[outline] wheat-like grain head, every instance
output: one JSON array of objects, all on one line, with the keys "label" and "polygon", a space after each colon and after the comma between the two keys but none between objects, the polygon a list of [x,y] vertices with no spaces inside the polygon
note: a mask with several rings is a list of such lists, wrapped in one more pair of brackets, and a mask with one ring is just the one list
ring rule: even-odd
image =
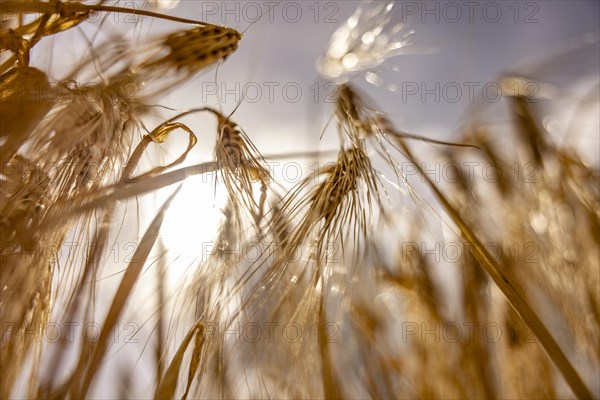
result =
[{"label": "wheat-like grain head", "polygon": [[168,35],[161,41],[161,45],[166,52],[166,54],[146,60],[141,64],[140,69],[156,73],[160,73],[167,69],[182,70],[191,74],[218,62],[226,60],[228,56],[237,50],[238,44],[242,37],[240,33],[231,28],[214,26],[201,26],[186,30],[179,31]]}]

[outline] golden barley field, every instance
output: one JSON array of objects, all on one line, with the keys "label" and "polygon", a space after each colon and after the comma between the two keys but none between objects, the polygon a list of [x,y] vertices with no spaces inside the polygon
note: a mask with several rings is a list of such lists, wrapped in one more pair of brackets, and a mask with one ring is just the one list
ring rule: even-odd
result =
[{"label": "golden barley field", "polygon": [[124,1],[2,0],[0,7],[0,324],[0,397],[9,399],[58,398],[129,399],[551,399],[600,397],[600,10],[597,1],[467,2],[413,1],[224,1],[168,0]]}]

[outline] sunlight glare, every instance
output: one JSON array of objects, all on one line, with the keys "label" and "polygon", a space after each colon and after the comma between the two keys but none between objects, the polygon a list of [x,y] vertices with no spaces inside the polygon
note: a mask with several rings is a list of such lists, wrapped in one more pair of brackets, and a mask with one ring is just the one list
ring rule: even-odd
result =
[{"label": "sunlight glare", "polygon": [[[223,214],[221,210],[225,206],[227,199],[227,193],[223,185],[217,185],[215,192],[214,175],[193,176],[186,180],[177,196],[168,211],[162,226],[160,236],[167,250],[169,281],[174,282],[186,274],[187,269],[193,270],[203,259],[203,253],[215,240]],[[158,204],[174,190],[170,189],[161,191]]]}]

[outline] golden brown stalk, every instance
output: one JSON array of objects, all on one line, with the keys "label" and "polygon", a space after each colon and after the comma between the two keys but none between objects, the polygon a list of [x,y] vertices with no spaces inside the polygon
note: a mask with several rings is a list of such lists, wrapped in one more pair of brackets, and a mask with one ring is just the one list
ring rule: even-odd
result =
[{"label": "golden brown stalk", "polygon": [[131,261],[115,294],[111,305],[102,327],[100,335],[97,342],[90,349],[92,354],[89,358],[85,356],[83,351],[78,363],[78,367],[74,373],[70,390],[71,394],[73,398],[79,398],[86,395],[97,371],[100,367],[108,346],[108,338],[112,329],[118,321],[126,304],[132,292],[134,286],[157,238],[167,209],[179,190],[178,188],[167,200],[163,205],[147,230],[133,256]]},{"label": "golden brown stalk", "polygon": [[504,389],[503,397],[531,398],[532,397],[554,399],[558,397],[553,384],[553,370],[551,362],[544,353],[542,348],[532,339],[532,333],[510,306],[506,303],[504,313],[504,329],[508,334],[507,343],[498,353],[501,370],[499,376],[501,385]]},{"label": "golden brown stalk", "polygon": [[[218,169],[216,163],[212,162],[208,162],[183,168],[147,178],[140,181],[125,182],[107,186],[101,191],[93,196],[84,197],[77,207],[73,208],[73,204],[71,201],[71,208],[67,208],[68,202],[57,202],[54,208],[59,210],[64,206],[63,212],[49,213],[40,230],[52,229],[52,226],[62,220],[66,220],[98,208],[102,208],[107,202],[112,202],[137,196],[146,193],[152,192],[157,190],[183,181],[189,177],[202,174],[213,173]],[[66,208],[70,211],[65,212]]]},{"label": "golden brown stalk", "polygon": [[[74,100],[36,126],[31,134],[33,143],[27,145],[27,152],[32,154],[31,166],[21,165],[18,169],[23,178],[29,175],[39,181],[29,183],[20,179],[12,189],[10,182],[2,181],[2,190],[11,193],[9,203],[12,209],[16,205],[27,206],[20,211],[2,209],[3,231],[11,244],[2,248],[13,248],[13,260],[3,264],[2,269],[11,268],[15,271],[4,275],[7,279],[2,286],[7,288],[5,293],[22,292],[23,296],[8,296],[4,304],[13,314],[3,313],[6,322],[19,324],[26,328],[19,315],[30,307],[33,314],[40,315],[41,305],[33,301],[28,307],[21,304],[28,295],[22,290],[23,282],[18,271],[28,270],[33,276],[42,276],[48,269],[53,276],[56,255],[50,252],[57,252],[71,229],[75,243],[84,243],[92,222],[92,214],[81,214],[77,221],[60,219],[53,224],[51,229],[44,232],[36,229],[43,225],[48,211],[53,210],[61,199],[72,204],[54,211],[59,215],[70,209],[80,196],[91,194],[113,177],[107,176],[128,152],[129,132],[123,132],[124,114],[119,108],[120,95],[118,88],[105,88],[97,102],[82,93],[78,93]],[[38,291],[38,296],[44,299],[52,297],[52,287],[30,284],[30,290]],[[68,271],[78,256],[73,252],[64,264]],[[21,348],[19,357],[27,357],[29,348]],[[14,201],[16,196],[24,196],[29,201]],[[45,326],[46,320],[37,320],[36,325]],[[72,268],[73,274],[79,274],[78,270]],[[12,362],[16,371],[19,365]],[[20,160],[18,154],[12,160]],[[6,384],[7,391],[12,385]],[[39,176],[46,176],[42,181]]]},{"label": "golden brown stalk", "polygon": [[[169,169],[182,163],[197,142],[197,136],[184,124],[179,122],[175,122],[171,119],[158,126],[149,134],[144,136],[132,154],[125,168],[120,182],[138,181],[147,177],[155,176]],[[146,173],[133,177],[134,170],[138,165],[143,154],[149,144],[154,143],[162,144],[166,141],[171,133],[177,130],[182,130],[189,135],[188,145],[185,151],[175,160],[167,165],[156,167]]]},{"label": "golden brown stalk", "polygon": [[475,257],[506,297],[511,305],[521,317],[533,330],[537,329],[537,337],[554,363],[559,369],[577,396],[581,398],[586,398],[591,396],[590,392],[581,378],[551,334],[549,330],[529,303],[517,289],[514,280],[511,281],[499,263],[484,246],[473,230],[438,187],[424,171],[404,141],[402,134],[397,133],[390,122],[382,113],[371,110],[364,105],[346,84],[346,90],[342,89],[337,113],[348,122],[345,130],[353,142],[362,138],[371,136],[380,137],[383,132],[392,135],[400,150],[416,168],[423,177],[435,196],[460,230],[466,242],[472,246]]},{"label": "golden brown stalk", "polygon": [[[490,204],[496,204],[496,216],[510,215],[511,223],[484,239],[502,242],[506,250],[503,257],[504,271],[512,282],[522,282],[531,296],[526,300],[538,307],[552,307],[550,326],[560,326],[561,346],[569,349],[583,376],[599,364],[597,330],[583,328],[593,312],[597,298],[588,288],[599,284],[596,257],[589,252],[597,243],[598,214],[590,206],[599,202],[598,190],[590,185],[597,175],[597,169],[583,164],[572,150],[556,144],[536,116],[544,110],[534,103],[511,98],[513,123],[503,135],[511,134],[519,151],[511,151],[501,156],[485,151],[487,164],[496,164],[496,160],[504,158],[504,163],[512,167],[501,170],[508,179],[478,184],[474,190],[486,193],[486,199],[477,196],[463,206],[463,213],[469,224],[484,219]],[[539,357],[533,344],[515,342],[514,346],[506,348],[505,362],[516,367],[508,379],[514,379],[524,395],[535,390],[531,377],[526,373],[528,359]],[[480,129],[474,140],[487,145],[495,138],[494,131]],[[533,335],[519,335],[520,323],[513,322],[506,325],[515,326],[517,340],[531,341]]]},{"label": "golden brown stalk", "polygon": [[[187,385],[184,397],[188,395],[197,370],[202,357],[202,368],[200,368],[196,396],[202,389],[201,384],[207,381],[214,382],[221,392],[221,396],[226,392],[224,383],[227,379],[226,355],[223,346],[224,339],[220,331],[220,324],[215,333],[214,325],[227,318],[227,302],[230,297],[229,288],[230,282],[235,276],[235,269],[239,261],[233,250],[243,234],[237,230],[241,222],[236,220],[240,214],[239,210],[235,210],[233,201],[229,201],[223,210],[223,221],[221,225],[215,242],[216,252],[212,253],[207,261],[199,265],[195,272],[190,285],[183,299],[185,305],[195,307],[194,318],[213,324],[208,333],[203,339],[203,354],[195,356],[190,366]],[[236,294],[231,294],[232,298]]]},{"label": "golden brown stalk", "polygon": [[[139,71],[135,68],[114,75],[109,81],[88,86],[83,88],[60,85],[68,95],[61,98],[53,113],[32,132],[32,151],[36,153],[36,162],[43,168],[48,165],[60,164],[62,168],[53,168],[56,191],[54,195],[60,197],[82,194],[106,184],[105,177],[116,164],[123,164],[123,157],[131,140],[130,133],[124,131],[125,126],[137,121],[149,109],[148,102],[151,98],[146,94],[137,93],[142,81],[151,78],[143,68]],[[185,55],[186,45],[175,48],[173,55]],[[160,73],[167,73],[170,68],[175,69],[181,65],[172,65],[165,61],[164,69]],[[189,65],[189,74],[207,64],[201,65]],[[182,128],[181,123],[163,128],[170,131],[173,127]],[[117,57],[120,52],[112,53],[107,58]],[[159,60],[167,60],[169,56]],[[162,89],[154,93],[162,93]],[[90,60],[89,67],[93,66]]]},{"label": "golden brown stalk", "polygon": [[15,54],[0,67],[0,72],[4,72],[16,62],[23,67],[29,66],[29,52],[42,38],[62,32],[74,27],[87,20],[96,12],[115,12],[130,15],[145,16],[182,23],[206,26],[215,26],[202,22],[135,8],[128,8],[98,4],[88,4],[77,2],[62,2],[57,0],[46,2],[31,0],[19,0],[17,1],[5,1],[2,5],[2,17],[13,17],[31,14],[42,15],[35,20],[27,24],[19,26],[0,32],[0,53],[6,50],[11,50]]},{"label": "golden brown stalk", "polygon": [[162,378],[155,392],[154,397],[156,400],[171,399],[175,396],[178,379],[181,374],[180,372],[181,366],[185,352],[194,337],[196,338],[192,359],[192,363],[189,370],[188,383],[183,398],[187,397],[192,378],[198,366],[200,356],[202,352],[202,344],[204,333],[204,326],[199,320],[188,333],[182,342],[166,372]]},{"label": "golden brown stalk", "polygon": [[[217,135],[215,147],[215,161],[218,171],[218,180],[215,185],[223,182],[228,194],[228,203],[223,210],[224,218],[216,242],[217,250],[206,263],[200,266],[198,272],[194,275],[189,298],[199,300],[203,306],[196,311],[209,321],[219,321],[223,319],[230,321],[243,320],[243,313],[230,319],[227,303],[243,295],[243,290],[230,289],[231,285],[238,280],[236,267],[240,262],[239,256],[234,249],[248,238],[245,227],[250,225],[247,217],[252,218],[252,222],[258,230],[257,234],[259,243],[264,236],[260,229],[264,215],[264,209],[267,198],[267,189],[271,178],[263,163],[263,158],[242,129],[228,117],[213,109],[206,107],[184,113],[207,111],[217,116]],[[225,383],[228,379],[227,359],[237,356],[235,352],[226,351],[218,341],[223,339],[218,335],[206,342],[205,349],[207,356],[206,367],[201,376],[219,382],[219,393],[224,396],[229,390]],[[260,187],[260,198],[256,200],[254,194],[254,184]],[[250,240],[255,240],[252,234]]]},{"label": "golden brown stalk", "polygon": [[35,33],[38,38],[66,30],[88,19],[93,13],[102,12],[109,12],[121,13],[130,15],[145,16],[177,22],[197,25],[214,26],[200,21],[182,18],[137,8],[131,8],[112,6],[101,4],[86,4],[82,2],[72,2],[55,0],[51,1],[25,0],[9,0],[3,2],[2,13],[3,18],[32,14],[42,16],[27,25],[20,26],[15,29],[16,32],[23,35],[28,34]]},{"label": "golden brown stalk", "polygon": [[335,116],[344,134],[345,132],[353,142],[371,138],[376,139],[379,145],[383,147],[383,138],[388,141],[386,135],[396,138],[413,139],[435,144],[449,146],[477,148],[477,146],[466,144],[443,141],[419,136],[404,132],[400,132],[394,129],[389,129],[391,124],[384,114],[368,105],[363,98],[364,96],[348,84],[344,84],[339,87],[339,92],[335,112]]},{"label": "golden brown stalk", "polygon": [[[467,387],[471,397],[497,398],[497,387],[493,379],[492,362],[493,358],[489,343],[486,343],[479,334],[471,340],[467,340],[462,343],[461,363],[466,372],[467,378],[472,384]],[[482,326],[489,320],[491,303],[488,294],[490,282],[483,269],[470,257],[462,262],[464,266],[463,281],[463,307],[465,314],[465,320]]]},{"label": "golden brown stalk", "polygon": [[6,50],[10,50],[14,55],[0,66],[0,72],[4,72],[16,62],[19,67],[26,68],[29,66],[29,60],[30,42],[14,30],[12,29],[0,31],[0,54]]},{"label": "golden brown stalk", "polygon": [[332,354],[336,347],[331,345],[327,329],[328,325],[328,321],[326,315],[326,297],[322,289],[318,298],[318,317],[317,321],[318,325],[318,336],[319,350],[321,361],[321,372],[325,398],[332,399],[343,398],[342,384],[334,368],[335,362],[332,358]]},{"label": "golden brown stalk", "polygon": [[511,305],[527,325],[535,332],[538,339],[551,359],[561,372],[575,394],[580,398],[591,398],[591,393],[546,326],[532,307],[515,288],[506,276],[501,266],[480,241],[473,231],[431,179],[422,169],[417,160],[403,141],[398,141],[404,153],[415,166],[421,175],[425,178],[426,182],[466,239],[473,248],[473,254],[505,296]]},{"label": "golden brown stalk", "polygon": [[[97,264],[101,257],[108,241],[108,237],[115,212],[115,204],[105,203],[104,207],[105,211],[102,222],[97,229],[90,248],[85,256],[83,270],[78,282],[65,304],[64,316],[66,321],[70,321],[75,317],[85,301],[91,302],[96,284],[97,275],[99,271]],[[172,131],[180,129],[189,134],[189,143],[187,148],[181,156],[173,162],[165,166],[157,167],[135,178],[141,179],[155,175],[173,166],[180,164],[197,142],[196,137],[188,127],[181,123],[167,121],[156,128],[149,134],[144,136],[130,157],[118,182],[122,183],[131,180],[134,170],[138,165],[144,152],[150,143],[164,143]],[[65,353],[65,347],[67,343],[63,340],[60,344],[60,350],[56,352],[52,364],[59,366]],[[84,282],[91,280],[90,291],[87,296],[84,295],[86,286]],[[46,392],[51,392],[52,388],[46,388]]]}]

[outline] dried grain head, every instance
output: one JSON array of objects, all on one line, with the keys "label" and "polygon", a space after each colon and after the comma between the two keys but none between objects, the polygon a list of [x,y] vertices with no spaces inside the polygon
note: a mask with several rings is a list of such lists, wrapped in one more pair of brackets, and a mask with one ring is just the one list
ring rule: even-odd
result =
[{"label": "dried grain head", "polygon": [[49,178],[29,160],[19,155],[15,155],[10,162],[3,165],[0,183],[0,197],[1,201],[0,212],[0,228],[3,244],[14,243],[23,244],[22,238],[30,236],[30,229],[35,229],[42,217],[46,208],[47,199],[44,194],[49,184]]},{"label": "dried grain head", "polygon": [[379,134],[380,130],[377,125],[377,121],[381,114],[368,107],[359,93],[354,88],[347,84],[339,85],[338,99],[335,109],[335,116],[342,129],[354,143]]},{"label": "dried grain head", "polygon": [[444,141],[428,138],[402,131],[396,128],[390,119],[372,100],[368,99],[366,95],[360,92],[355,88],[348,84],[339,86],[338,97],[335,110],[335,116],[342,129],[353,142],[371,138],[376,140],[381,150],[385,152],[382,141],[385,140],[391,143],[388,137],[392,137],[397,142],[403,139],[412,139],[439,145],[459,147],[479,148],[474,145]]},{"label": "dried grain head", "polygon": [[162,46],[166,53],[149,59],[141,64],[142,74],[156,71],[164,73],[165,69],[181,71],[191,74],[209,66],[225,60],[231,54],[237,50],[238,44],[242,37],[240,33],[231,28],[214,26],[200,26],[187,30],[179,31],[168,35],[160,41]]},{"label": "dried grain head", "polygon": [[[286,214],[286,219],[293,220],[297,218],[299,214],[305,211],[300,217],[299,225],[292,230],[289,240],[284,241],[291,246],[290,251],[297,251],[293,246],[317,239],[317,253],[323,251],[328,244],[339,239],[353,240],[355,245],[366,236],[368,227],[374,212],[372,206],[374,201],[378,206],[379,211],[383,211],[379,193],[379,182],[370,160],[362,147],[351,146],[347,149],[341,150],[335,164],[326,166],[319,171],[319,175],[325,175],[324,180],[306,194],[302,195],[303,190],[311,183],[314,177],[310,177],[304,180],[298,188],[290,193],[285,200],[281,202],[281,208]],[[311,236],[316,231],[317,238]]]},{"label": "dried grain head", "polygon": [[41,168],[52,172],[53,186],[53,196],[61,197],[89,191],[93,187],[97,188],[106,183],[108,179],[115,180],[115,165],[124,165],[132,140],[132,131],[125,128],[140,115],[139,105],[134,98],[122,95],[123,82],[111,84],[97,84],[84,87],[65,88],[66,100],[57,106],[53,111],[32,133],[32,147],[33,161]]},{"label": "dried grain head", "polygon": [[[249,138],[237,124],[221,114],[213,110],[209,110],[217,116],[218,123],[217,130],[217,139],[215,147],[215,158],[229,195],[236,209],[246,209],[256,219],[261,216],[266,198],[266,189],[270,179],[270,175],[264,164],[263,157]],[[259,203],[254,199],[253,184],[259,184],[261,192],[261,197]]]},{"label": "dried grain head", "polygon": [[319,219],[330,220],[333,218],[338,208],[345,201],[346,197],[357,191],[358,187],[359,181],[364,175],[365,169],[370,169],[370,162],[362,150],[354,147],[343,151],[339,154],[338,159],[334,167],[330,170],[326,179],[317,189],[312,197],[313,212],[317,215]]},{"label": "dried grain head", "polygon": [[[240,313],[243,318],[261,322],[294,321],[303,331],[319,326],[325,327],[327,315],[325,311],[330,292],[325,286],[330,284],[332,264],[324,263],[329,245],[353,241],[351,248],[358,249],[360,240],[366,238],[367,226],[372,215],[371,205],[373,197],[377,198],[377,183],[369,159],[362,148],[353,146],[341,150],[335,163],[319,171],[324,178],[317,186],[304,195],[299,193],[311,183],[313,177],[302,182],[277,208],[284,210],[284,216],[278,215],[272,220],[274,233],[280,246],[268,259],[273,262],[259,261],[247,269],[254,279],[244,279],[245,291]],[[330,353],[325,332],[315,330],[315,340],[292,343],[277,339],[273,342],[240,345],[240,353],[247,356],[246,362],[250,365],[257,360],[250,355],[260,353],[260,362],[257,367],[264,365],[281,368],[291,365],[294,374],[309,382],[303,389],[302,397],[323,396],[336,399],[342,392],[334,361],[338,359]],[[299,213],[299,223],[287,225],[286,221],[295,220]],[[343,260],[339,271],[345,271]],[[284,383],[285,391],[289,383]]]}]

